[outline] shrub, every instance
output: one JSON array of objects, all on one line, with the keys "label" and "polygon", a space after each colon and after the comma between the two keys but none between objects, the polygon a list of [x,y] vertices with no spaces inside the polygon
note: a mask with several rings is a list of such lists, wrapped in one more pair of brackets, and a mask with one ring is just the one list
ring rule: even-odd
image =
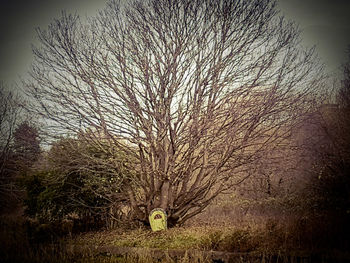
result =
[{"label": "shrub", "polygon": [[120,219],[124,210],[118,208],[127,205],[123,192],[129,185],[133,178],[131,158],[119,153],[115,149],[111,149],[110,152],[105,152],[83,140],[69,138],[60,140],[54,144],[47,154],[45,167],[26,176],[23,180],[27,193],[27,197],[25,201],[26,211],[29,216],[36,218],[41,222],[48,222],[52,223],[66,219],[74,220],[76,230],[87,230],[93,227],[99,227],[104,226],[107,218]]}]

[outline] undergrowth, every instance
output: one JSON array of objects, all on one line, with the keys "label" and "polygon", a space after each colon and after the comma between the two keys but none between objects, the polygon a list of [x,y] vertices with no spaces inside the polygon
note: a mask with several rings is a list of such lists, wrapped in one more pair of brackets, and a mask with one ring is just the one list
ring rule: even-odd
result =
[{"label": "undergrowth", "polygon": [[[215,262],[207,257],[206,251],[221,251],[225,253],[239,253],[250,256],[244,259],[237,257],[238,262],[320,262],[307,260],[314,255],[321,255],[326,258],[335,258],[339,256],[339,251],[331,247],[325,247],[325,237],[315,231],[323,228],[303,221],[288,225],[271,220],[262,225],[234,226],[191,226],[171,228],[166,231],[154,232],[147,228],[137,228],[133,229],[121,228],[105,231],[83,233],[72,237],[53,239],[41,243],[30,238],[23,224],[13,221],[1,221],[0,236],[0,256],[1,262],[32,262],[42,263],[46,262],[109,263],[119,262],[128,263],[145,263],[162,262],[166,263],[181,262],[196,262],[200,263]],[[103,247],[123,247],[140,248],[137,253],[118,255],[111,253],[101,252]],[[166,253],[171,250],[181,250],[185,253],[174,259]],[[155,259],[151,249],[156,249],[164,252],[161,258]],[[350,262],[342,260],[336,261],[331,262]],[[349,256],[344,258],[348,260]],[[325,262],[329,261],[321,259]]]}]

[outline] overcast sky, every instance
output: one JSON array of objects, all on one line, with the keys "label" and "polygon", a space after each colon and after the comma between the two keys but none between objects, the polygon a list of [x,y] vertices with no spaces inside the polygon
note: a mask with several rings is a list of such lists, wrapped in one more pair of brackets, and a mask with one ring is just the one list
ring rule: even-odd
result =
[{"label": "overcast sky", "polygon": [[[45,28],[51,22],[52,18],[59,17],[61,10],[65,10],[69,12],[76,12],[82,16],[90,16],[96,14],[97,10],[103,8],[108,0],[37,0],[33,1],[29,0],[1,0],[0,15],[0,79],[6,83],[11,84],[17,80],[19,75],[24,76],[28,70],[32,60],[31,47],[31,43],[36,43],[36,38],[35,27]],[[299,24],[302,30],[303,44],[307,46],[317,45],[317,52],[326,65],[328,72],[336,72],[340,65],[346,61],[346,50],[350,40],[350,0],[278,0],[279,7],[288,19],[292,19]]]}]

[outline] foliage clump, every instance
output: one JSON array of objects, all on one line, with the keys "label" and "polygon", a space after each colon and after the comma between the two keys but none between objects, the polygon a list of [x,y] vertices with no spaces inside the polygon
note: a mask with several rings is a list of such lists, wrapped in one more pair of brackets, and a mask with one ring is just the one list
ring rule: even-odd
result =
[{"label": "foliage clump", "polygon": [[[27,197],[25,201],[27,215],[37,219],[41,222],[55,222],[65,220],[71,220],[75,222],[75,229],[80,225],[81,230],[86,230],[93,226],[100,227],[115,221],[120,221],[128,216],[128,204],[126,203],[125,192],[135,179],[135,175],[132,171],[132,158],[127,156],[116,149],[111,147],[107,151],[82,139],[64,138],[54,143],[51,148],[44,157],[41,166],[36,171],[32,171],[31,175],[22,179],[27,191]],[[101,140],[100,144],[109,143]]]}]

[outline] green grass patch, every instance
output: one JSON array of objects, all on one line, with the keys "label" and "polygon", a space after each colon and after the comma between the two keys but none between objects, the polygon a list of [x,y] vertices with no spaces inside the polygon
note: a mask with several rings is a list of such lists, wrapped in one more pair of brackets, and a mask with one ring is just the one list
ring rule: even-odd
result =
[{"label": "green grass patch", "polygon": [[110,245],[122,247],[138,247],[164,249],[182,249],[186,250],[190,249],[207,250],[217,250],[235,252],[249,252],[257,249],[257,242],[255,241],[258,235],[253,235],[251,230],[234,228],[227,228],[223,229],[218,227],[212,227],[208,228],[204,227],[179,227],[157,232],[153,232],[147,229],[121,230],[98,232],[78,236],[72,241],[76,244],[81,244],[97,246],[110,246]]}]

